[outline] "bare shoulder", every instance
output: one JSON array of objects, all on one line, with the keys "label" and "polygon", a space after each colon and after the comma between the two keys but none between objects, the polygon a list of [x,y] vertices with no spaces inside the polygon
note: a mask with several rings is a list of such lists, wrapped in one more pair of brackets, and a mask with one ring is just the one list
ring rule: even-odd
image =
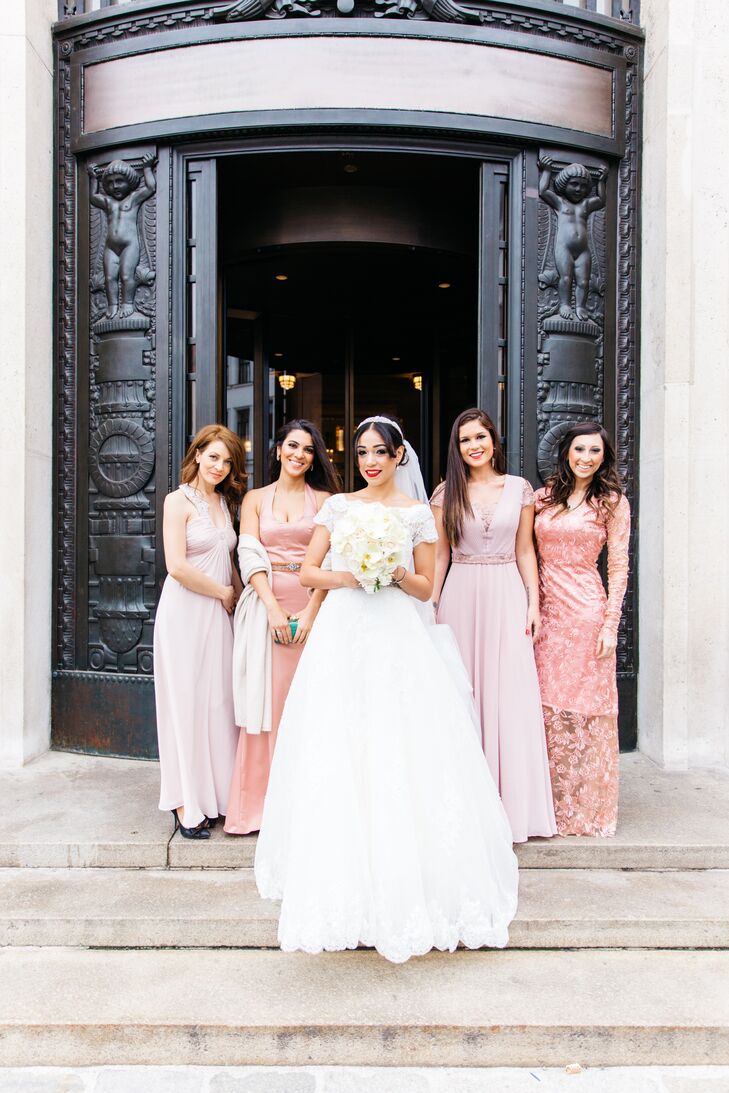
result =
[{"label": "bare shoulder", "polygon": [[247,490],[243,499],[243,506],[246,511],[258,510],[263,494],[270,487],[266,486]]},{"label": "bare shoulder", "polygon": [[185,512],[191,505],[191,502],[180,487],[166,495],[164,502],[164,511],[172,514]]},{"label": "bare shoulder", "polygon": [[179,488],[171,492],[165,497],[163,510],[164,516],[167,520],[178,521],[186,521],[196,514],[195,506],[182,489]]},{"label": "bare shoulder", "polygon": [[317,505],[317,509],[321,507],[329,498],[333,496],[332,494],[325,490],[314,490],[314,493]]}]

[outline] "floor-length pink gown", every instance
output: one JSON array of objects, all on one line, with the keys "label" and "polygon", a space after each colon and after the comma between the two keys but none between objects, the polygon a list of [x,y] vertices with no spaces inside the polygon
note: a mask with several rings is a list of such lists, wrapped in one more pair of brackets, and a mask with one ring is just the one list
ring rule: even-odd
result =
[{"label": "floor-length pink gown", "polygon": [[[512,828],[514,842],[524,842],[531,836],[552,836],[556,831],[543,719],[531,636],[527,634],[527,595],[515,561],[515,539],[523,505],[533,504],[533,492],[528,482],[518,476],[506,475],[503,490],[496,505],[488,508],[473,504],[473,516],[466,515],[458,548],[452,551],[452,563],[439,600],[438,621],[451,626],[473,685],[476,704],[481,720],[483,748]],[[442,505],[443,487],[437,488],[431,504]]]},{"label": "floor-length pink gown", "polygon": [[[158,604],[154,632],[155,691],[161,779],[160,810],[184,809],[184,826],[192,828],[207,818],[224,814],[233,766],[237,733],[234,717],[232,687],[232,620],[220,600],[188,590],[168,574]],[[236,539],[225,500],[219,499],[225,522],[222,530],[213,524],[207,503],[193,487],[184,484],[179,487],[198,512],[186,524],[186,560],[221,585],[232,584],[232,553]]]},{"label": "floor-length pink gown", "polygon": [[[535,533],[539,557],[542,630],[535,649],[540,683],[558,829],[561,835],[613,835],[616,829],[618,801],[618,703],[615,653],[599,660],[596,655],[597,638],[604,625],[616,636],[627,582],[630,511],[628,501],[621,496],[612,515],[583,503],[573,510],[544,505],[546,490],[539,490],[536,496]],[[606,541],[608,549],[608,597],[605,592],[596,564]]]},{"label": "floor-length pink gown", "polygon": [[[304,644],[276,645],[272,646],[272,731],[249,735],[241,726],[224,830],[231,834],[247,834],[260,829],[263,807],[281,714]],[[314,529],[314,517],[317,511],[317,499],[313,489],[306,485],[304,510],[300,519],[283,523],[274,517],[272,507],[277,483],[271,483],[263,492],[259,517],[259,538],[273,564],[302,563]],[[273,571],[272,578],[274,595],[286,614],[300,614],[309,602],[309,593],[300,583],[298,571]]]}]

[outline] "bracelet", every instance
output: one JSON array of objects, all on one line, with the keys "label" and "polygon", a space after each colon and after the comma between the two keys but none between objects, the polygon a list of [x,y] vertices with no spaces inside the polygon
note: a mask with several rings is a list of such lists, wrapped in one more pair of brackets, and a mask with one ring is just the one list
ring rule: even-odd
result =
[{"label": "bracelet", "polygon": [[407,574],[407,570],[403,565],[403,573],[400,579],[396,579],[393,574],[392,583],[399,587],[405,578]]}]

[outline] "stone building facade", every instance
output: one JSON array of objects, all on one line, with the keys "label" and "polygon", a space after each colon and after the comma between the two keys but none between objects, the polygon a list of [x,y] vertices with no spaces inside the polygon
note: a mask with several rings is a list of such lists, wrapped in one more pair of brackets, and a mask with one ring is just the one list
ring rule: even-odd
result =
[{"label": "stone building facade", "polygon": [[[583,417],[599,417],[615,435],[636,518],[632,575],[619,652],[623,740],[666,766],[726,765],[727,580],[724,559],[724,419],[729,397],[722,365],[729,275],[720,173],[701,151],[721,160],[729,94],[723,61],[729,49],[729,16],[720,0],[642,0],[640,29],[628,21],[551,0],[371,4],[139,0],[62,19],[53,0],[9,0],[1,29],[3,170],[0,312],[6,350],[1,439],[10,476],[2,550],[2,665],[0,669],[0,763],[15,767],[54,745],[130,755],[153,755],[151,628],[162,569],[159,512],[188,435],[208,419],[224,416],[246,440],[254,482],[261,481],[271,429],[288,412],[318,414],[347,477],[346,436],[367,396],[401,412],[420,445],[432,485],[442,469],[446,421],[464,403],[478,399],[496,414],[512,469],[537,481],[546,474],[561,428]],[[574,166],[584,181],[591,270],[560,293],[555,244],[560,212],[543,199]],[[310,346],[302,330],[337,328]],[[384,338],[372,341],[373,315]]]}]

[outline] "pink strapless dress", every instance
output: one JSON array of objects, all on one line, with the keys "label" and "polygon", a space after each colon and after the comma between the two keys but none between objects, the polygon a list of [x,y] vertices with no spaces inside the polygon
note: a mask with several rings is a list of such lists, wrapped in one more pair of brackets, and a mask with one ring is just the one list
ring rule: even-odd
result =
[{"label": "pink strapless dress", "polygon": [[[246,834],[259,830],[280,718],[304,645],[272,645],[272,731],[249,735],[241,726],[224,830],[230,834]],[[287,523],[274,519],[272,507],[277,483],[273,483],[264,489],[259,519],[259,539],[266,549],[271,563],[302,563],[314,529],[314,517],[317,511],[316,494],[308,485],[305,491],[304,512],[299,520]],[[298,572],[274,571],[272,575],[273,592],[286,614],[298,614],[308,605],[308,591],[301,586]]]},{"label": "pink strapless dress", "polygon": [[[514,842],[524,842],[531,836],[551,836],[557,833],[541,704],[532,640],[526,633],[527,607],[526,592],[515,561],[515,539],[523,505],[533,503],[534,497],[530,484],[520,477],[506,475],[502,494],[494,509],[480,509],[474,505],[474,515],[464,520],[462,539],[452,554],[452,562],[439,602],[438,621],[451,626],[470,677],[481,722],[483,748],[512,828]],[[442,504],[441,488],[433,496],[432,505]]]}]

